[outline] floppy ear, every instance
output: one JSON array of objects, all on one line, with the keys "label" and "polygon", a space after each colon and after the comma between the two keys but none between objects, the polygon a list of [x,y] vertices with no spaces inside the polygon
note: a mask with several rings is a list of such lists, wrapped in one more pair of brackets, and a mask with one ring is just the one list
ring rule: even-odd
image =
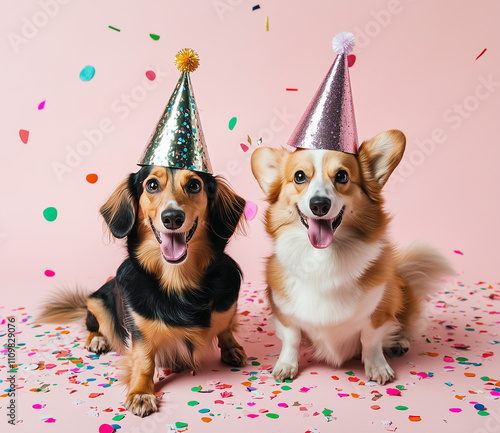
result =
[{"label": "floppy ear", "polygon": [[228,240],[232,236],[239,224],[246,204],[245,200],[236,194],[228,184],[225,179],[220,176],[215,176],[215,180],[216,186],[215,195],[211,209],[209,218],[212,230],[220,238]]},{"label": "floppy ear", "polygon": [[268,196],[271,191],[272,185],[280,178],[281,172],[281,164],[285,157],[289,152],[285,149],[280,149],[280,150],[267,147],[261,147],[254,151],[251,158],[251,166],[252,172],[264,193]]},{"label": "floppy ear", "polygon": [[100,208],[100,212],[108,226],[113,236],[120,239],[128,235],[132,228],[135,222],[137,203],[136,198],[132,189],[132,185],[135,175],[131,174],[128,178],[124,179],[116,189],[104,205]]},{"label": "floppy ear", "polygon": [[363,142],[359,149],[359,160],[365,176],[369,182],[369,180],[375,181],[381,189],[401,160],[405,149],[406,137],[400,130],[390,130],[377,135],[370,140]]}]

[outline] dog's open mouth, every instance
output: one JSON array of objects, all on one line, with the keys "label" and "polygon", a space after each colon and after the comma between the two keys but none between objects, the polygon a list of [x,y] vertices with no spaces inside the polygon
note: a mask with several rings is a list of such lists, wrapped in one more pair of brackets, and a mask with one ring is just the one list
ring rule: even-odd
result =
[{"label": "dog's open mouth", "polygon": [[163,257],[168,263],[175,264],[183,263],[187,256],[187,245],[195,233],[198,223],[198,217],[188,232],[158,232],[155,228],[151,219],[150,220],[150,224],[153,232],[158,242],[159,242]]},{"label": "dog's open mouth", "polygon": [[309,218],[304,215],[297,205],[297,209],[301,223],[305,226],[308,232],[308,236],[311,243],[314,247],[320,249],[327,248],[333,240],[334,233],[341,223],[345,207],[344,205],[335,218],[331,219],[321,219]]}]

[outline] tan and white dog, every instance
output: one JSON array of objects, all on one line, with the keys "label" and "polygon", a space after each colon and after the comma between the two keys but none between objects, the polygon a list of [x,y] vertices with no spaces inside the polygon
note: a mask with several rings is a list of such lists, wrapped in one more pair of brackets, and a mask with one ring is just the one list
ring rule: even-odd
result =
[{"label": "tan and white dog", "polygon": [[392,130],[380,134],[361,144],[358,155],[326,150],[297,150],[293,152],[261,147],[252,154],[252,171],[270,203],[265,216],[266,229],[274,242],[274,253],[267,261],[268,298],[275,317],[277,333],[283,344],[281,353],[272,373],[276,379],[294,378],[298,371],[299,351],[302,335],[310,341],[316,357],[334,366],[340,366],[344,361],[361,354],[367,377],[382,384],[393,379],[394,374],[385,357],[384,351],[399,355],[407,351],[411,340],[421,329],[423,304],[428,294],[436,290],[444,278],[455,274],[446,259],[429,246],[415,243],[400,251],[391,244],[388,234],[389,217],[383,209],[382,188],[402,158],[405,147],[405,135],[400,131]]}]

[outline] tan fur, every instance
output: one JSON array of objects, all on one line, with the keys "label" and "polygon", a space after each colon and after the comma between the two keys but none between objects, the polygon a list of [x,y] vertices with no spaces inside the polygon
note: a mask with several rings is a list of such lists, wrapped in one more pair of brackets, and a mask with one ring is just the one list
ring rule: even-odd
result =
[{"label": "tan fur", "polygon": [[[399,253],[388,240],[387,230],[390,219],[383,208],[382,188],[402,158],[405,147],[405,138],[403,132],[390,130],[362,143],[358,155],[327,151],[321,159],[321,173],[315,173],[317,162],[313,157],[315,150],[298,149],[293,152],[283,149],[259,148],[252,154],[252,170],[270,205],[265,213],[265,225],[267,233],[276,242],[291,229],[294,236],[302,236],[300,230],[307,236],[296,207],[301,200],[308,191],[309,182],[320,177],[322,183],[332,188],[336,198],[347,205],[337,235],[338,243],[336,248],[356,242],[368,246],[382,246],[375,259],[362,269],[362,274],[350,283],[357,286],[368,297],[372,293],[379,294],[369,319],[374,335],[384,336],[387,328],[389,341],[383,344],[397,344],[400,338],[406,344],[422,311],[422,300],[439,284],[440,279],[453,273],[451,268],[440,254],[426,247],[416,246]],[[294,327],[294,317],[288,317],[276,301],[293,312],[301,309],[293,300],[288,287],[298,290],[292,279],[297,278],[290,266],[286,267],[275,254],[268,258],[266,268],[267,290],[270,307],[280,325],[285,328]],[[283,361],[279,360],[273,374],[280,379],[296,374],[297,368],[294,363],[297,340],[296,331],[281,331],[288,342]],[[363,356],[370,358],[365,366],[368,375],[374,374],[381,384],[391,378],[392,370],[383,366],[378,355],[374,356],[366,335],[367,351]],[[339,170],[345,170],[349,178],[348,182],[343,184],[334,180]],[[304,171],[307,180],[302,183],[294,182],[295,172]],[[308,283],[299,278],[299,288]],[[399,332],[399,336],[391,336],[390,332]],[[345,293],[341,302],[348,302]],[[315,335],[308,335],[314,343]],[[300,257],[300,253],[294,253],[293,257]],[[377,334],[377,329],[382,329],[381,334]]]}]

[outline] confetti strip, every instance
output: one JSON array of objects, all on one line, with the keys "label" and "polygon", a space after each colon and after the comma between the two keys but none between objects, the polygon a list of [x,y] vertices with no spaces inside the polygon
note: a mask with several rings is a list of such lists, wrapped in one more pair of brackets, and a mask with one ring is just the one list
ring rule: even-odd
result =
[{"label": "confetti strip", "polygon": [[266,19],[265,30],[268,31],[269,31],[269,18],[267,15]]},{"label": "confetti strip", "polygon": [[121,30],[112,26],[109,26],[107,27],[118,32],[122,31]]},{"label": "confetti strip", "polygon": [[296,88],[286,88],[286,91],[298,91],[298,89]]},{"label": "confetti strip", "polygon": [[487,51],[486,47],[476,58],[475,60],[477,60]]}]

